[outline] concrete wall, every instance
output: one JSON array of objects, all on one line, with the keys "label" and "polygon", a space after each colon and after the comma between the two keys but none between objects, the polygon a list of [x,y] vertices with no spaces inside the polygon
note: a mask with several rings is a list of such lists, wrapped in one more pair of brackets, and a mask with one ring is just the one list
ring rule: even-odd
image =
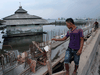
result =
[{"label": "concrete wall", "polygon": [[[83,53],[81,54],[81,57],[80,57],[80,64],[79,64],[78,75],[88,75],[90,71],[93,60],[93,59],[95,59],[96,53],[98,49],[98,46],[100,41],[100,29],[96,32],[92,34],[92,36],[90,37],[92,40],[89,39],[87,40],[88,41],[87,46]],[[94,35],[95,34],[95,35]],[[92,38],[91,37],[92,37]],[[90,40],[90,41],[89,40]]]}]

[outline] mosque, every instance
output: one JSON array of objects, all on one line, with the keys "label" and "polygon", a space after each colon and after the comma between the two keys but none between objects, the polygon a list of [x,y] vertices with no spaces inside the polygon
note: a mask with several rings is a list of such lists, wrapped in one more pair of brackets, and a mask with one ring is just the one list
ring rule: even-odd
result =
[{"label": "mosque", "polygon": [[48,21],[40,17],[35,15],[31,15],[27,13],[28,12],[21,7],[23,6],[19,6],[19,9],[15,11],[15,13],[9,16],[3,18],[4,21],[6,21],[2,24],[7,25],[7,35],[8,35],[12,36],[10,35],[19,36],[21,34],[23,35],[21,36],[26,35],[28,34],[29,36],[29,33],[33,33],[31,34],[39,32],[43,32],[43,27],[42,26],[49,23]]}]

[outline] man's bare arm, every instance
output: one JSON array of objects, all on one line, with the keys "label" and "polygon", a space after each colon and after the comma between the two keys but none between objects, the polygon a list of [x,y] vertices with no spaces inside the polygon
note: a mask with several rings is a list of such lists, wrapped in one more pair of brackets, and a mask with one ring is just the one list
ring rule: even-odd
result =
[{"label": "man's bare arm", "polygon": [[81,51],[83,49],[84,41],[84,37],[79,38],[81,39],[80,48]]},{"label": "man's bare arm", "polygon": [[65,37],[64,37],[61,39],[57,39],[53,38],[52,40],[59,41],[63,41],[67,39],[66,35]]},{"label": "man's bare arm", "polygon": [[80,55],[82,51],[84,43],[84,37],[81,37],[80,40],[81,40],[80,44],[80,48],[78,52],[77,51],[77,55]]}]

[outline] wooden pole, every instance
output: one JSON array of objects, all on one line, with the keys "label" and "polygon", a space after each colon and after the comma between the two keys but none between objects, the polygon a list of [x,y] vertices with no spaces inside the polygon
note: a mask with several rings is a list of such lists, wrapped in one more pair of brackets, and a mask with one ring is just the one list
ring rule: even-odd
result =
[{"label": "wooden pole", "polygon": [[49,74],[49,75],[53,75],[52,74],[51,62],[48,60],[46,61]]},{"label": "wooden pole", "polygon": [[49,31],[48,33],[48,42],[49,40]]},{"label": "wooden pole", "polygon": [[43,52],[35,42],[36,41],[32,41],[32,42],[39,50],[39,51],[43,53]]},{"label": "wooden pole", "polygon": [[51,42],[49,45],[49,49],[47,53],[47,61],[46,61],[49,74],[50,75],[52,75],[52,70],[51,57]]},{"label": "wooden pole", "polygon": [[45,44],[45,34],[44,36],[44,46]]}]

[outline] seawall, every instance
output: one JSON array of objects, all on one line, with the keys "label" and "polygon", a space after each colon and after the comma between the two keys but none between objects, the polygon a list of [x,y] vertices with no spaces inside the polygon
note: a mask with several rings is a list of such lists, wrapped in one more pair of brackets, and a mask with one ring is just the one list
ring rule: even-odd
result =
[{"label": "seawall", "polygon": [[[87,40],[86,48],[84,49],[82,54],[81,54],[79,67],[78,71],[78,75],[90,75],[90,74],[94,60],[95,60],[96,54],[98,52],[99,48],[100,44],[99,46],[100,42],[100,29],[97,30],[97,31],[93,33],[91,37]],[[94,62],[94,64],[95,64],[95,63]]]}]

